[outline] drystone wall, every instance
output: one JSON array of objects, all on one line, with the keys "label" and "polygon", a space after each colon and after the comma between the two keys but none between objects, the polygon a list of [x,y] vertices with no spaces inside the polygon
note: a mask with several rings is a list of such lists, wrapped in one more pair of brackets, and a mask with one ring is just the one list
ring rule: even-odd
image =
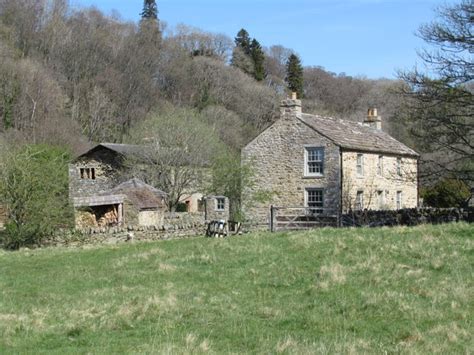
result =
[{"label": "drystone wall", "polygon": [[163,240],[185,238],[199,236],[204,236],[206,231],[206,225],[204,217],[204,213],[165,213],[164,222],[162,226],[145,226],[129,225],[118,227],[87,228],[81,231],[72,231],[64,232],[52,239],[48,244],[55,245],[70,245],[93,244],[113,244],[128,241],[138,240],[143,241]]},{"label": "drystone wall", "polygon": [[356,227],[367,226],[371,227],[388,226],[396,226],[400,225],[411,226],[428,223],[431,224],[437,224],[462,221],[473,222],[474,213],[474,209],[444,208],[446,209],[430,208],[411,208],[413,209],[392,210],[376,211],[372,210],[358,211],[342,215],[341,220],[342,226],[347,227],[355,226]]}]

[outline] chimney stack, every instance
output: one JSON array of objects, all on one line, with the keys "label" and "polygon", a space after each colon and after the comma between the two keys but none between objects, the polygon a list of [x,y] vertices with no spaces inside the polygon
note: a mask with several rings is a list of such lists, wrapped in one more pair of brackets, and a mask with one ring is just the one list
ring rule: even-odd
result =
[{"label": "chimney stack", "polygon": [[377,109],[378,108],[369,108],[366,120],[365,119],[364,124],[369,126],[378,130],[382,130],[382,120],[380,116],[378,116]]},{"label": "chimney stack", "polygon": [[296,92],[292,92],[291,97],[291,99],[289,98],[281,101],[280,110],[281,117],[295,116],[297,114],[301,114],[302,112],[302,105],[301,100],[297,99],[297,94]]}]

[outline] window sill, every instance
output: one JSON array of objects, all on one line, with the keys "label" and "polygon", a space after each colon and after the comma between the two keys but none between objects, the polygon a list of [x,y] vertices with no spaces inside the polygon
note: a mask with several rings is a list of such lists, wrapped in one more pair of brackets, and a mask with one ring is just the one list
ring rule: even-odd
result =
[{"label": "window sill", "polygon": [[306,179],[315,179],[324,178],[325,176],[321,174],[317,174],[319,175],[305,175],[301,178]]}]

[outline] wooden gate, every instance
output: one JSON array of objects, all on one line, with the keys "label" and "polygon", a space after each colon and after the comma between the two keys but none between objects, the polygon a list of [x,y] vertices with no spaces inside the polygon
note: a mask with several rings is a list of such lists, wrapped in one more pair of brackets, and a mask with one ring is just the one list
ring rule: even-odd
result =
[{"label": "wooden gate", "polygon": [[271,206],[270,215],[270,228],[271,232],[293,230],[301,230],[325,227],[338,227],[340,224],[340,219],[339,214],[331,210],[319,208],[301,207],[283,207]]}]

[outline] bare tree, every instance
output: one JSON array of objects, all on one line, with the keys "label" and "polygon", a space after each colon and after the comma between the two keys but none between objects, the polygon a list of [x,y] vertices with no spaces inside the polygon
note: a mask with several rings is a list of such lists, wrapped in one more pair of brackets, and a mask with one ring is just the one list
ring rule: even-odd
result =
[{"label": "bare tree", "polygon": [[472,56],[474,49],[473,21],[474,5],[471,1],[463,0],[456,4],[439,8],[437,20],[420,28],[418,35],[435,49],[421,51],[419,55],[427,67],[428,73],[420,71],[416,67],[413,71],[400,73],[400,77],[406,82],[407,86],[402,88],[401,93],[407,102],[406,121],[411,127],[411,132],[419,142],[418,147],[428,154],[424,156],[425,167],[432,177],[436,178],[447,174],[472,183],[474,179],[474,94],[472,83],[474,76],[474,64]]},{"label": "bare tree", "polygon": [[203,179],[209,166],[213,156],[219,149],[219,141],[213,133],[206,125],[202,123],[201,118],[194,110],[168,108],[158,113],[151,115],[149,119],[136,127],[132,133],[131,141],[145,146],[138,154],[128,159],[126,164],[127,168],[126,174],[136,177],[168,193],[168,205],[173,212],[183,196],[204,190]]}]

